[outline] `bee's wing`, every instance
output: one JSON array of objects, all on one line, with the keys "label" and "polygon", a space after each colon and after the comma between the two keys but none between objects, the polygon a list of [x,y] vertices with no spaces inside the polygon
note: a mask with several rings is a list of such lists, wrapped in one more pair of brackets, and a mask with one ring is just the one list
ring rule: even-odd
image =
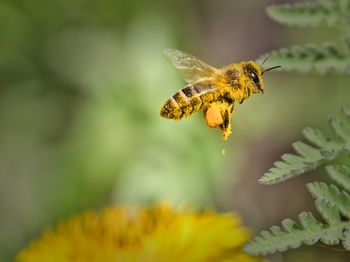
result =
[{"label": "bee's wing", "polygon": [[187,83],[191,83],[205,77],[211,77],[215,75],[218,71],[217,69],[203,62],[197,58],[193,56],[178,50],[174,49],[165,49],[164,52],[166,56],[179,72],[183,75],[184,79]]}]

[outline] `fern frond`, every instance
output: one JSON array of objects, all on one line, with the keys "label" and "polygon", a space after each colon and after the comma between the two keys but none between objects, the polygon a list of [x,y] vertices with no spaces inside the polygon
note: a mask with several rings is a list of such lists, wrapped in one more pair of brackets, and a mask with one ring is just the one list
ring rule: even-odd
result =
[{"label": "fern frond", "polygon": [[326,170],[330,177],[336,182],[340,185],[343,186],[346,190],[350,192],[350,167],[345,165],[331,165],[326,167]]},{"label": "fern frond", "polygon": [[274,163],[274,166],[267,171],[259,181],[260,183],[269,185],[281,182],[299,175],[316,168],[326,161],[334,159],[341,151],[350,152],[350,142],[349,138],[350,134],[350,118],[349,116],[350,110],[347,106],[343,108],[342,113],[339,117],[335,116],[331,118],[330,125],[332,127],[334,135],[339,137],[339,139],[327,137],[324,133],[319,130],[308,127],[303,130],[303,136],[314,146],[311,146],[300,141],[293,144],[293,147],[297,154],[286,154],[282,155],[281,160]]},{"label": "fern frond", "polygon": [[343,228],[342,226],[340,214],[338,208],[325,199],[317,199],[315,202],[316,207],[319,212],[324,220],[325,220],[330,227],[328,229],[327,233],[322,236],[320,240],[321,240],[321,242],[327,245],[338,245],[343,236]]},{"label": "fern frond", "polygon": [[350,227],[348,227],[344,233],[343,236],[343,245],[346,250],[350,251]]},{"label": "fern frond", "polygon": [[314,70],[320,74],[324,74],[332,70],[344,74],[349,74],[350,68],[350,55],[348,51],[350,47],[350,43],[348,39],[344,38],[341,43],[340,47],[336,47],[336,44],[326,43],[320,46],[311,44],[304,46],[293,46],[289,48],[283,48],[264,55],[256,60],[260,62],[269,55],[269,59],[266,66],[278,65],[282,65],[282,70],[289,71],[296,71],[302,73],[306,73]]},{"label": "fern frond", "polygon": [[309,191],[315,199],[325,199],[332,204],[338,208],[343,215],[350,219],[350,195],[345,191],[341,191],[334,185],[330,185],[330,186],[322,182],[315,182],[307,184],[307,187]]},{"label": "fern frond", "polygon": [[286,154],[282,155],[282,161],[275,162],[273,167],[269,169],[267,173],[265,173],[263,177],[258,180],[260,183],[268,185],[278,183],[299,175],[315,168],[324,160],[324,156],[322,155],[320,150],[316,148],[299,141],[293,144],[294,150],[300,154],[298,155]]},{"label": "fern frond", "polygon": [[323,224],[315,219],[310,212],[303,212],[299,215],[300,225],[299,225],[289,218],[282,221],[282,227],[276,226],[271,227],[270,231],[264,231],[258,236],[257,236],[245,246],[245,251],[253,255],[265,255],[269,253],[282,252],[290,248],[296,248],[303,244],[312,245],[318,241],[330,245],[338,244],[342,240],[344,245],[349,244],[343,233],[344,229],[345,228],[350,226],[350,224],[341,221],[338,209],[326,200],[316,200],[316,205],[322,216],[326,220],[327,224]]},{"label": "fern frond", "polygon": [[330,123],[337,135],[342,138],[345,142],[350,143],[350,123],[340,117],[336,116],[332,116],[330,119]]},{"label": "fern frond", "polygon": [[274,5],[267,8],[267,14],[275,21],[279,23],[291,26],[316,26],[325,23],[330,26],[336,25],[339,21],[339,10],[335,4],[329,4],[332,1],[322,1],[324,2],[328,2],[328,6],[327,4],[322,4],[322,2],[309,2],[290,4],[278,5]]},{"label": "fern frond", "polygon": [[341,220],[339,209],[334,205],[332,203],[325,199],[316,199],[315,204],[317,209],[321,215],[324,220],[330,225],[334,225],[340,222]]},{"label": "fern frond", "polygon": [[312,144],[321,149],[320,151],[323,156],[332,159],[337,155],[339,151],[343,149],[344,145],[345,144],[326,136],[322,131],[308,127],[302,131],[303,136]]},{"label": "fern frond", "polygon": [[[350,251],[350,165],[330,165],[329,162],[337,157],[339,153],[343,152],[350,155],[350,105],[342,107],[341,114],[330,117],[329,125],[331,129],[329,136],[319,130],[308,127],[303,130],[303,135],[308,142],[296,142],[292,144],[296,154],[285,154],[259,179],[260,183],[269,185],[284,181],[316,168],[327,161],[326,171],[335,182],[344,187],[344,191],[334,185],[330,185],[320,182],[307,183],[308,190],[315,199],[316,208],[325,222],[317,221],[310,212],[302,212],[299,216],[299,224],[290,219],[282,220],[282,226],[272,226],[269,231],[263,231],[245,246],[245,250],[252,255],[263,255],[276,252],[282,252],[290,248],[296,248],[303,244],[312,245],[319,241],[327,245],[337,245],[341,243],[346,250]],[[283,70],[289,71],[293,70],[304,73],[314,70],[320,74],[324,74],[332,70],[339,73],[350,74],[350,38],[344,37],[339,44],[327,43],[320,45],[293,46],[289,48],[284,48],[261,56],[256,62],[261,63],[268,55],[269,59],[265,67],[281,65]],[[330,26],[340,26],[346,29],[350,24],[350,0],[317,0],[319,1],[271,6],[267,10],[268,15],[277,22],[291,26],[317,26],[323,24]]]}]

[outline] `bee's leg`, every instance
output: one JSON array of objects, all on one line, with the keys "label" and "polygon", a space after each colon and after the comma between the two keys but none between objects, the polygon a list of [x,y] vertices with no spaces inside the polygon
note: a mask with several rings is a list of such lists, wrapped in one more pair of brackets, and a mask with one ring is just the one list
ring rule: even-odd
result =
[{"label": "bee's leg", "polygon": [[225,141],[229,137],[232,132],[231,131],[231,118],[233,111],[233,104],[226,104],[222,112],[223,122],[220,126],[221,129],[223,133],[223,138]]},{"label": "bee's leg", "polygon": [[243,103],[245,99],[242,99],[240,102],[241,105]]},{"label": "bee's leg", "polygon": [[222,130],[223,134],[223,139],[226,140],[230,136],[231,132],[231,118],[233,111],[233,103],[221,102],[213,102],[215,103],[211,103],[208,107],[204,108],[203,107],[204,117],[206,122],[208,126],[212,128],[216,128],[218,127]]}]

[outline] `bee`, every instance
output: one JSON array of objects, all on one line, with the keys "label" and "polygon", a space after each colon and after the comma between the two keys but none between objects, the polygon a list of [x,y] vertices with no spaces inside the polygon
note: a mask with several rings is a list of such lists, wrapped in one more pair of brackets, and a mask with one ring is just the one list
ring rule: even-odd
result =
[{"label": "bee", "polygon": [[179,120],[187,117],[201,110],[203,111],[205,121],[210,128],[221,128],[223,140],[227,140],[231,133],[231,118],[234,111],[234,102],[242,103],[252,95],[264,92],[264,84],[262,76],[267,71],[281,67],[276,66],[263,70],[258,64],[253,61],[245,61],[238,63],[234,63],[219,69],[213,67],[203,62],[197,58],[191,55],[181,51],[173,49],[166,49],[164,52],[168,59],[183,76],[188,85],[178,91],[164,103],[160,111],[160,116],[170,119]]}]

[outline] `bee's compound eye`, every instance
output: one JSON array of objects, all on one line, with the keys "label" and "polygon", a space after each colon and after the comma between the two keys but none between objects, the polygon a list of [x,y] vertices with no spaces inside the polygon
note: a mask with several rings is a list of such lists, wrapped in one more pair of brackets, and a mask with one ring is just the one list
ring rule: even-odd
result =
[{"label": "bee's compound eye", "polygon": [[253,72],[251,72],[250,75],[252,79],[254,82],[254,83],[258,83],[259,81],[258,76]]}]

